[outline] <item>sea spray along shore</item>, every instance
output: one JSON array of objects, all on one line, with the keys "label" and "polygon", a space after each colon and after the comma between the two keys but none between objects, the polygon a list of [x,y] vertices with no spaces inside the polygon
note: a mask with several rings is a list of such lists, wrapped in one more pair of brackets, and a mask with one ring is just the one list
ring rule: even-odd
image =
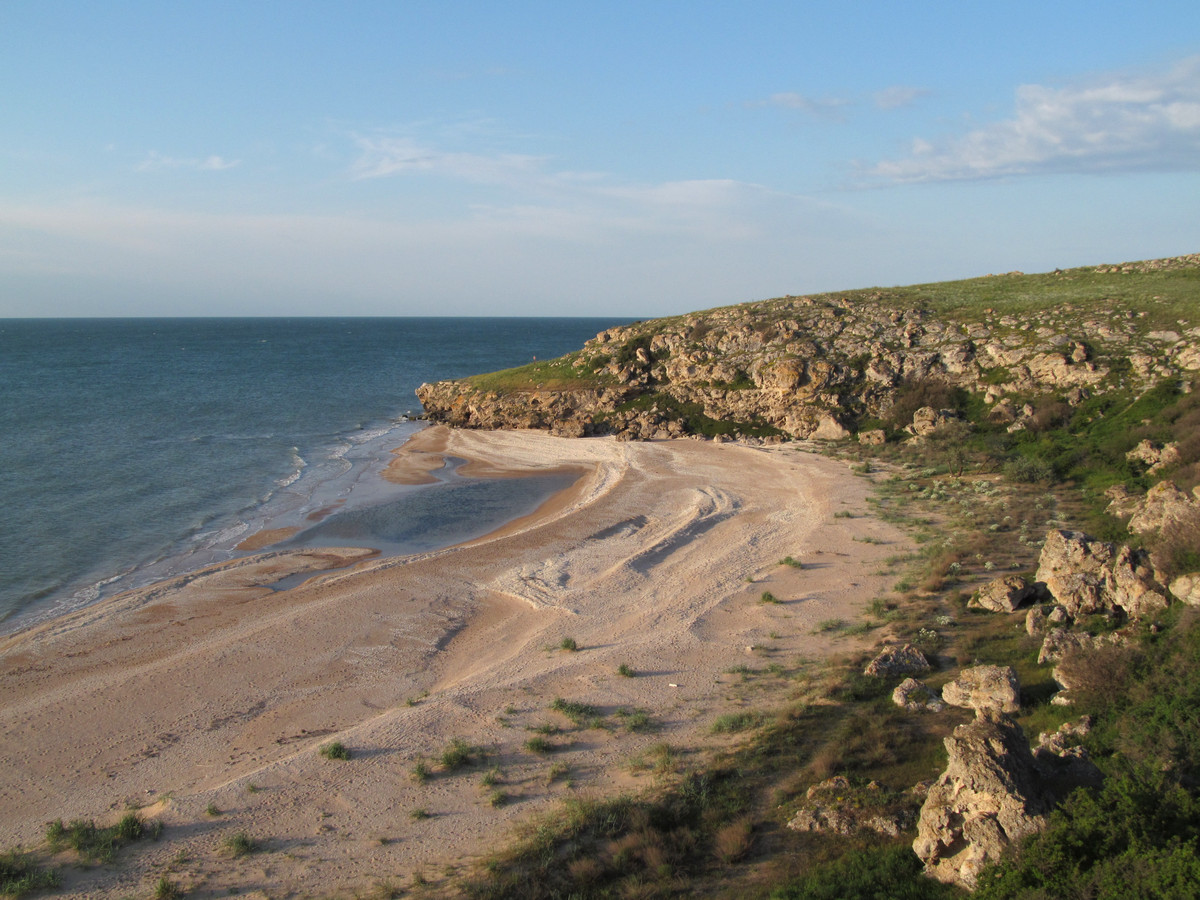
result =
[{"label": "sea spray along shore", "polygon": [[[1194,258],[806,300],[870,357],[848,367],[812,328],[793,389],[800,424],[828,417],[858,437],[796,446],[772,433],[743,442],[574,440],[539,433],[427,430],[405,448],[416,472],[443,454],[526,473],[570,464],[589,473],[540,513],[482,542],[417,557],[367,560],[281,593],[263,587],[294,568],[326,568],[336,550],[265,554],[110,602],[4,646],[4,772],[5,838],[34,850],[31,865],[59,865],[67,889],[119,897],[162,881],[190,895],[394,895],[407,890],[447,896],[954,896],[962,889],[925,879],[921,868],[986,895],[1193,895],[1199,882],[1195,785],[1200,762],[1193,722],[1197,634],[1188,610],[1200,569],[1196,368],[1197,269]],[[691,336],[688,364],[736,377],[680,379],[681,389],[721,392],[729,407],[678,396],[663,375],[677,354],[678,319],[608,334],[609,361],[594,346],[563,360],[444,388],[477,425],[490,410],[573,409],[561,421],[617,434],[787,431],[766,418],[789,391],[759,379],[782,366],[779,307],[804,307],[792,298],[682,318]],[[127,802],[164,827],[159,843],[122,849],[120,866],[77,869],[42,842],[41,824],[57,816],[116,821]],[[1023,778],[989,786],[978,778],[978,746],[1005,747],[995,766]],[[590,417],[580,402],[625,380],[638,390]],[[1036,833],[1020,858],[1002,856],[1025,833]],[[895,381],[879,388],[880,360],[894,369]],[[1011,352],[1008,364],[979,367],[994,352]],[[894,314],[893,329],[854,334]]]}]

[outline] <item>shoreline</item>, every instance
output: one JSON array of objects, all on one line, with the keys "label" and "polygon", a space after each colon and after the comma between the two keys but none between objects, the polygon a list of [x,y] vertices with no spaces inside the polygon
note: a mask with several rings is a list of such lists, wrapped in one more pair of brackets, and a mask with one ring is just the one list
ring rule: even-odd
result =
[{"label": "shoreline", "polygon": [[[530,514],[476,540],[414,556],[379,558],[354,550],[291,551],[243,557],[102,602],[56,622],[0,640],[0,674],[7,688],[0,712],[0,745],[10,764],[0,778],[0,803],[13,812],[0,826],[0,845],[36,844],[48,819],[103,818],[130,802],[149,807],[167,825],[163,843],[139,852],[137,866],[151,869],[184,848],[190,858],[186,881],[214,894],[242,883],[255,864],[232,864],[214,851],[218,834],[239,828],[287,853],[270,856],[276,884],[315,893],[349,890],[435,864],[460,864],[503,839],[513,824],[575,792],[626,789],[645,783],[625,762],[655,742],[693,743],[731,702],[728,669],[776,653],[825,655],[834,649],[830,638],[814,634],[818,621],[857,614],[885,579],[865,573],[895,547],[851,540],[859,534],[901,543],[897,529],[869,517],[833,518],[835,510],[864,510],[867,486],[841,463],[784,446],[769,449],[691,441],[633,444],[604,439],[573,440],[528,432],[463,432],[437,426],[422,430],[394,455],[408,478],[442,454],[468,459],[475,473],[577,471],[581,476]],[[562,721],[548,707],[555,696],[586,703],[611,716],[618,708],[651,710],[655,732],[572,731],[553,738],[561,750],[548,760],[523,749],[528,729]],[[496,809],[485,801],[474,776],[439,775],[420,786],[408,774],[419,759],[432,761],[455,736],[483,748],[502,770],[510,802]],[[89,872],[79,876],[97,896],[122,896],[121,873]],[[352,749],[350,763],[329,763],[315,749],[335,737]],[[270,588],[297,566],[314,576],[285,591]],[[574,788],[546,777],[555,762],[570,767]],[[354,848],[355,865],[339,862],[333,847]],[[776,562],[792,554],[808,563],[799,571]],[[578,641],[579,653],[554,650],[565,636]],[[757,601],[766,588],[785,601],[777,606]],[[415,823],[407,813],[424,805],[433,815]],[[217,822],[203,814],[208,804],[225,811]],[[616,676],[618,665],[628,665],[638,677]]]}]

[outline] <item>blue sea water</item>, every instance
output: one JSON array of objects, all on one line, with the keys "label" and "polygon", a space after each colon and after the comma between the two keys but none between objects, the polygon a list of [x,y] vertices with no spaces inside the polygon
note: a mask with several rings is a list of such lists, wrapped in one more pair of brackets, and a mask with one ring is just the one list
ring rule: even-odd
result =
[{"label": "blue sea water", "polygon": [[436,488],[387,488],[377,474],[391,451],[422,425],[407,418],[421,412],[414,391],[421,383],[500,369],[562,354],[622,320],[589,318],[243,318],[235,319],[0,319],[0,524],[0,631],[8,631],[140,584],[235,555],[235,544],[258,528],[303,522],[306,514],[355,496],[346,513],[326,518],[312,542],[333,543],[367,533],[386,552],[412,552],[472,536],[463,530],[523,514],[534,499],[561,485],[554,481],[488,489],[451,477]]}]

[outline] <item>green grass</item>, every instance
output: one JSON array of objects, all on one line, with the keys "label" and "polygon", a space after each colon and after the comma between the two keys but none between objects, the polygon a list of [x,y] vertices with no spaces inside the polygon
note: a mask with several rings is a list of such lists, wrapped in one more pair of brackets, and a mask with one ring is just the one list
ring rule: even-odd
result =
[{"label": "green grass", "polygon": [[157,839],[161,831],[159,823],[145,823],[136,812],[129,812],[115,825],[104,828],[98,827],[93,821],[78,819],[66,824],[60,819],[52,822],[47,826],[46,837],[51,850],[55,852],[68,847],[78,853],[80,857],[91,861],[110,862],[120,848],[132,842],[146,838]]},{"label": "green grass", "polygon": [[803,563],[791,556],[787,556],[780,560],[780,565],[782,565],[798,569],[803,569]]},{"label": "green grass", "polygon": [[222,841],[222,850],[232,858],[240,858],[256,852],[259,848],[259,844],[244,831],[240,831],[229,835]]},{"label": "green grass", "polygon": [[443,769],[447,772],[452,772],[469,765],[474,761],[477,751],[461,738],[456,737],[443,749],[440,759]]},{"label": "green grass", "polygon": [[760,597],[760,602],[767,604],[778,604],[782,602],[770,591],[764,591]]},{"label": "green grass", "polygon": [[548,753],[553,752],[557,749],[556,745],[548,741],[540,735],[537,735],[528,739],[524,745],[526,750],[537,755],[544,755]]},{"label": "green grass", "polygon": [[623,677],[629,678],[636,677],[636,672],[628,665],[622,662],[617,669],[617,674]]},{"label": "green grass", "polygon": [[60,876],[56,870],[43,868],[33,856],[16,850],[0,853],[0,894],[18,898],[34,892],[55,887],[59,884]]},{"label": "green grass", "polygon": [[749,711],[740,711],[740,712],[724,714],[718,717],[710,727],[710,731],[715,734],[736,733],[757,727],[764,720],[761,713]]},{"label": "green grass", "polygon": [[551,709],[565,716],[575,725],[581,725],[587,722],[594,722],[599,718],[598,711],[594,706],[576,701],[568,701],[561,697],[556,699],[549,705]]},{"label": "green grass", "polygon": [[324,745],[319,748],[319,754],[323,757],[330,760],[339,760],[343,761],[351,759],[351,754],[349,750],[344,744],[339,741],[335,741]]},{"label": "green grass", "polygon": [[578,645],[575,639],[571,637],[565,637],[560,641],[559,648],[565,651],[574,652],[579,649]]}]

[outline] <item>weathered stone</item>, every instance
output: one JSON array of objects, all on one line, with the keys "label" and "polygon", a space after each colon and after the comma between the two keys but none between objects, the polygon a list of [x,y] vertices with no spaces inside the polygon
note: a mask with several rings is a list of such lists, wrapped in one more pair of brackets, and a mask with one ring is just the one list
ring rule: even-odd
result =
[{"label": "weathered stone", "polygon": [[869,676],[886,677],[920,674],[930,671],[932,667],[922,652],[910,644],[886,648],[873,659],[864,669],[864,674]]},{"label": "weathered stone", "polygon": [[886,444],[886,432],[882,429],[873,429],[858,433],[858,439],[860,444],[874,446]]},{"label": "weathered stone", "polygon": [[1189,605],[1200,606],[1200,573],[1192,573],[1179,576],[1171,582],[1169,589],[1176,599]]},{"label": "weathered stone", "polygon": [[908,799],[899,805],[889,800],[878,783],[873,782],[862,788],[856,788],[843,776],[835,776],[808,789],[805,803],[787,823],[789,829],[804,832],[832,833],[847,835],[866,830],[895,838],[912,827],[916,817]]},{"label": "weathered stone", "polygon": [[922,407],[914,413],[912,423],[905,429],[910,433],[919,437],[928,437],[951,422],[960,420],[961,416],[957,411],[944,409],[936,410],[930,407]]},{"label": "weathered stone", "polygon": [[1150,488],[1143,499],[1137,503],[1132,512],[1128,526],[1130,530],[1138,534],[1145,534],[1159,532],[1175,523],[1200,522],[1200,501],[1182,491],[1172,481],[1164,480]]},{"label": "weathered stone", "polygon": [[1006,713],[1016,712],[1020,707],[1020,688],[1016,673],[1012,668],[989,665],[982,665],[962,670],[957,678],[943,686],[942,697],[947,704],[977,710],[993,710]]},{"label": "weathered stone", "polygon": [[1154,473],[1164,468],[1178,463],[1181,458],[1177,443],[1173,442],[1161,445],[1149,440],[1143,440],[1136,447],[1125,454],[1127,460],[1141,462],[1148,466],[1147,473]]},{"label": "weathered stone", "polygon": [[897,706],[910,711],[939,711],[944,708],[944,704],[939,698],[936,692],[927,687],[923,682],[910,677],[901,682],[894,690],[892,696],[893,703]]},{"label": "weathered stone", "polygon": [[958,727],[945,741],[948,757],[947,769],[928,793],[918,821],[918,834],[912,849],[924,863],[926,873],[939,880],[973,890],[983,867],[1000,858],[1010,844],[1044,827],[1052,803],[1044,789],[1028,743],[1021,728],[1003,714],[984,709],[973,722]]},{"label": "weathered stone", "polygon": [[1046,635],[1038,657],[1038,663],[1058,662],[1070,653],[1092,649],[1107,644],[1118,643],[1123,640],[1121,635],[1114,633],[1107,635],[1095,636],[1087,632],[1073,631],[1063,628],[1054,628]]},{"label": "weathered stone", "polygon": [[1023,603],[1035,594],[1035,590],[1022,576],[1008,575],[993,580],[980,588],[969,604],[995,612],[1009,613],[1014,611]]},{"label": "weathered stone", "polygon": [[1027,613],[1025,626],[1027,634],[1034,636],[1041,634],[1047,628],[1047,616],[1045,610],[1041,607],[1033,607]]},{"label": "weathered stone", "polygon": [[811,434],[811,439],[830,441],[847,439],[851,433],[833,417],[826,415],[819,419],[817,427]]},{"label": "weathered stone", "polygon": [[1163,588],[1156,580],[1147,553],[1095,539],[1082,533],[1054,530],[1048,533],[1041,553],[1036,579],[1046,584],[1047,589],[1072,617],[1097,612],[1122,611],[1135,619],[1165,609],[1168,602]]}]

